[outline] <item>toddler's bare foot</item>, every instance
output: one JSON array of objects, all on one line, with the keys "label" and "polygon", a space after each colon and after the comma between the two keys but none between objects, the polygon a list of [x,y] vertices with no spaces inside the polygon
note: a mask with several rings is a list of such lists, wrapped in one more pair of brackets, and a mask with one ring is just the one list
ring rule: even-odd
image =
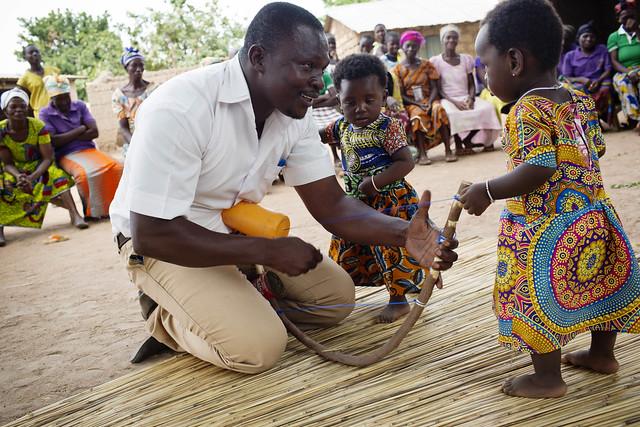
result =
[{"label": "toddler's bare foot", "polygon": [[619,362],[612,356],[606,356],[594,355],[588,350],[579,350],[581,351],[576,351],[565,354],[561,359],[563,363],[590,370],[603,374],[613,374],[619,370]]},{"label": "toddler's bare foot", "polygon": [[502,390],[506,395],[531,398],[550,398],[561,397],[565,395],[567,390],[567,386],[560,376],[555,375],[551,376],[543,376],[535,374],[530,374],[509,378],[503,383]]},{"label": "toddler's bare foot", "polygon": [[[409,305],[406,302],[406,300],[403,296],[402,299],[391,299],[389,304],[383,309],[381,313],[377,315],[375,319],[376,323],[391,323],[409,313],[410,309]],[[404,304],[397,304],[397,302],[404,302]],[[396,302],[396,304],[392,304],[392,302]]]}]

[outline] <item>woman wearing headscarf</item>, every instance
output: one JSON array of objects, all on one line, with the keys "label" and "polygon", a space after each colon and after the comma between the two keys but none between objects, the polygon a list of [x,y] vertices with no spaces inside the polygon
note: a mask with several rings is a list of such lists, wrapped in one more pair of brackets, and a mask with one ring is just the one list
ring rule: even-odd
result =
[{"label": "woman wearing headscarf", "polygon": [[424,43],[424,37],[418,31],[407,31],[401,35],[400,43],[405,53],[406,57],[395,66],[392,71],[398,78],[403,102],[411,123],[412,140],[415,142],[419,157],[418,164],[423,165],[431,164],[427,151],[442,142],[445,143],[446,161],[451,162],[457,160],[450,147],[450,141],[449,120],[445,111],[437,100],[439,94],[438,91],[437,82],[440,76],[434,66],[428,60],[422,59],[417,56],[419,49]]},{"label": "woman wearing headscarf", "polygon": [[469,54],[457,54],[456,50],[461,32],[455,25],[448,25],[441,28],[440,37],[443,48],[442,54],[435,56],[430,59],[440,76],[439,86],[442,105],[446,111],[450,122],[451,133],[454,137],[457,154],[473,154],[472,146],[484,146],[488,150],[493,149],[493,143],[498,138],[501,128],[501,124],[491,103],[476,97],[474,70],[474,59]]},{"label": "woman wearing headscarf", "polygon": [[40,111],[40,118],[45,124],[45,129],[49,132],[54,149],[57,163],[63,170],[72,175],[77,185],[82,202],[85,219],[96,219],[108,217],[109,207],[118,185],[123,169],[121,164],[97,149],[93,139],[98,137],[98,128],[95,120],[89,111],[85,103],[79,100],[72,101],[70,95],[70,87],[68,79],[60,76],[48,76],[44,78],[45,87],[50,97],[50,104]]},{"label": "woman wearing headscarf", "polygon": [[592,21],[579,27],[577,34],[578,48],[567,53],[564,58],[561,74],[564,80],[569,82],[573,87],[592,96],[601,119],[608,123],[611,101],[611,75],[612,65],[607,48],[602,44],[596,44],[596,33]]},{"label": "woman wearing headscarf", "polygon": [[128,83],[124,86],[115,90],[112,96],[112,107],[114,112],[117,116],[119,123],[119,131],[124,141],[123,152],[125,156],[135,127],[135,117],[138,109],[142,103],[151,93],[157,86],[153,83],[143,79],[144,67],[144,56],[135,48],[130,47],[125,49],[120,61],[127,72],[129,78]]},{"label": "woman wearing headscarf", "polygon": [[615,7],[620,28],[609,36],[607,46],[615,73],[613,77],[613,85],[619,96],[623,112],[630,118],[638,122],[636,131],[640,131],[640,98],[639,94],[640,76],[640,42],[638,38],[638,19],[635,1],[622,0]]},{"label": "woman wearing headscarf", "polygon": [[49,202],[59,204],[69,210],[71,223],[78,228],[83,229],[88,227],[78,212],[69,190],[74,184],[73,179],[65,172],[54,164],[54,151],[50,142],[50,136],[41,120],[26,116],[29,100],[28,95],[21,89],[15,88],[3,93],[0,97],[0,107],[8,119],[0,121],[0,159],[4,168],[0,190],[0,246],[4,246],[5,242],[3,230],[4,226],[14,226],[40,228]]},{"label": "woman wearing headscarf", "polygon": [[55,67],[43,64],[40,51],[35,45],[27,45],[23,50],[23,57],[29,63],[29,68],[18,80],[17,85],[26,92],[30,99],[30,106],[33,112],[35,118],[39,118],[39,110],[48,104],[49,98],[47,93],[44,87],[43,78],[49,75],[59,74],[60,70]]}]

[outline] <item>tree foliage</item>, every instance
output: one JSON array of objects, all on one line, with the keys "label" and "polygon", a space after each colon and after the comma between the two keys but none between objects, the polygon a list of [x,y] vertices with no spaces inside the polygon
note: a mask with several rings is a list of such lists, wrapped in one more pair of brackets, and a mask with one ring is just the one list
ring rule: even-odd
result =
[{"label": "tree foliage", "polygon": [[128,33],[133,45],[138,47],[145,54],[147,67],[151,69],[172,68],[197,64],[205,57],[226,58],[230,44],[242,38],[243,30],[238,24],[231,21],[220,13],[217,0],[209,0],[202,9],[195,8],[185,0],[166,0],[171,10],[167,11],[149,9],[143,14],[127,13],[132,21],[131,25],[121,28]]},{"label": "tree foliage", "polygon": [[122,48],[122,42],[119,35],[109,27],[110,14],[106,13],[98,16],[92,16],[84,12],[75,13],[67,9],[63,11],[59,10],[52,11],[44,17],[28,18],[18,18],[23,30],[19,36],[22,46],[15,53],[19,60],[23,58],[22,48],[29,44],[34,44],[40,49],[44,62],[57,67],[65,74],[81,74],[93,79],[100,71],[109,70],[119,73],[118,61]]}]

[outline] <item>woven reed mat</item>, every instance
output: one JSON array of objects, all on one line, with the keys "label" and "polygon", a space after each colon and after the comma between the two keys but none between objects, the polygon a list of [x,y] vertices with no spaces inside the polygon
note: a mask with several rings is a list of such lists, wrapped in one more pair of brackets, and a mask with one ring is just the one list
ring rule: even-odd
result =
[{"label": "woven reed mat", "polygon": [[[187,355],[179,356],[89,390],[31,413],[8,425],[15,426],[53,425],[96,426],[135,425],[189,426],[198,425],[256,426],[260,425],[303,426],[459,425],[480,426],[515,425],[549,426],[554,425],[640,425],[640,336],[623,335],[619,337],[616,352],[621,368],[618,374],[607,376],[563,366],[563,375],[569,386],[569,393],[561,399],[530,399],[507,397],[499,391],[504,378],[531,370],[528,355],[512,353],[496,344],[497,324],[491,308],[491,293],[496,260],[494,243],[473,238],[463,243],[459,251],[461,260],[445,276],[445,288],[435,292],[423,315],[400,347],[385,360],[367,368],[359,369],[327,362],[312,353],[292,338],[279,365],[268,372],[253,376],[224,371]],[[317,340],[341,350],[367,350],[381,345],[399,325],[372,325],[371,318],[381,307],[358,308],[342,325],[312,334]],[[359,303],[385,303],[387,295],[385,289],[362,288],[358,290]],[[583,334],[568,345],[567,351],[588,345],[588,334]]]}]

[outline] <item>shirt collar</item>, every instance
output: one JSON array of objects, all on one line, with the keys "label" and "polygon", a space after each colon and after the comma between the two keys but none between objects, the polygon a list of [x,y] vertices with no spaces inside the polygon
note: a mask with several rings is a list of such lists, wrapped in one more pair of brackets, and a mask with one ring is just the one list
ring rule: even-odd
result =
[{"label": "shirt collar", "polygon": [[[67,117],[67,115],[66,115],[61,112],[54,106],[52,102],[49,102],[48,106],[46,107],[49,115],[56,115],[62,117]],[[76,112],[78,109],[77,101],[72,101],[70,107],[69,113]]]},{"label": "shirt collar", "polygon": [[627,38],[629,44],[631,44],[632,40],[636,35],[636,33],[629,34],[624,28],[622,24],[619,28],[617,33],[620,35],[625,35]]},{"label": "shirt collar", "polygon": [[239,57],[239,53],[236,56],[227,62],[224,73],[224,78],[220,90],[219,101],[227,103],[236,103],[244,101],[250,98],[249,88],[240,64]]}]

